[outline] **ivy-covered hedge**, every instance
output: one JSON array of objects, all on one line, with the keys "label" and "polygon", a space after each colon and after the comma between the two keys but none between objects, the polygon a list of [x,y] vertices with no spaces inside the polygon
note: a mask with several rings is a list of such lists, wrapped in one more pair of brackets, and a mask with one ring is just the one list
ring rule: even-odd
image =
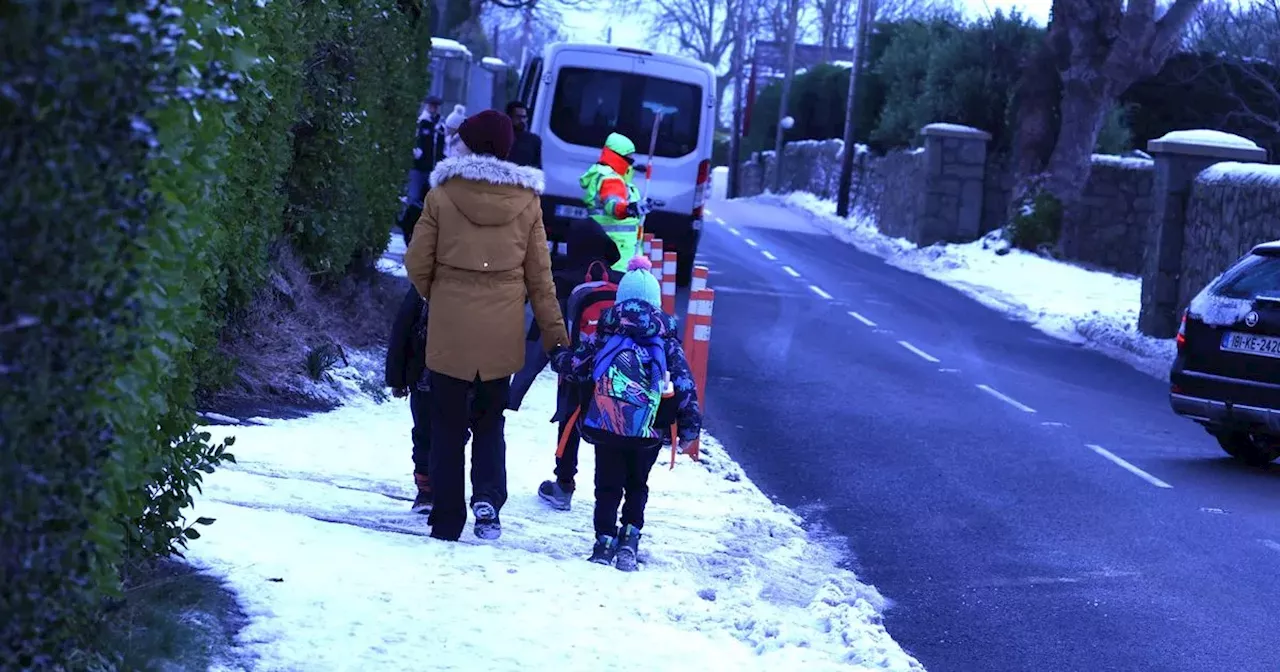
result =
[{"label": "ivy-covered hedge", "polygon": [[386,243],[413,136],[415,104],[426,88],[428,35],[417,0],[166,0],[13,0],[0,8],[0,157],[6,176],[0,186],[0,437],[0,669],[107,669],[113,662],[92,647],[104,600],[118,593],[119,569],[127,562],[175,553],[200,534],[183,515],[204,474],[231,456],[195,429],[194,393],[215,384],[228,368],[215,353],[220,335],[268,275],[272,246],[291,245],[322,281],[370,261]]}]

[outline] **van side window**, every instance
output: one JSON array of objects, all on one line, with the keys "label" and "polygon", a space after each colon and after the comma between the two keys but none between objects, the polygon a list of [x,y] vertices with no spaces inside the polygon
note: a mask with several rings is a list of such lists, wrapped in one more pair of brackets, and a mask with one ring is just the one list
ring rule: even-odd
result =
[{"label": "van side window", "polygon": [[551,104],[550,129],[557,137],[572,144],[590,147],[601,147],[609,133],[616,131],[629,137],[643,154],[647,152],[656,110],[662,110],[663,115],[655,154],[662,157],[678,159],[696,150],[701,122],[703,93],[698,85],[655,77],[613,71],[566,67],[559,71]]}]

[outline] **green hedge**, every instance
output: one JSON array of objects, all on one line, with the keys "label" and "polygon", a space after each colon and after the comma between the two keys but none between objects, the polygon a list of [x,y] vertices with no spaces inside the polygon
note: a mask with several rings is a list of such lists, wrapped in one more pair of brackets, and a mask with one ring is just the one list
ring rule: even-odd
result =
[{"label": "green hedge", "polygon": [[0,669],[99,668],[113,662],[92,647],[104,600],[118,594],[119,570],[126,563],[179,552],[199,534],[183,517],[202,476],[230,455],[195,430],[194,391],[215,385],[229,367],[215,366],[220,335],[265,279],[273,245],[294,246],[320,279],[338,277],[355,265],[367,264],[386,243],[413,136],[416,102],[424,91],[428,42],[420,3],[404,0],[274,1],[14,0],[0,8],[0,156],[8,175],[0,187],[0,367],[0,586]]}]

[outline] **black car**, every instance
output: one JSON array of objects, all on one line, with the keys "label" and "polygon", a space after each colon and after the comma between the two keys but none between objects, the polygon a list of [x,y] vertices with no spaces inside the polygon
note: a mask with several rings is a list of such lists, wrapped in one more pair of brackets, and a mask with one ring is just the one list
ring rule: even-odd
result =
[{"label": "black car", "polygon": [[1177,354],[1170,375],[1170,401],[1174,412],[1202,424],[1228,454],[1255,467],[1268,464],[1280,457],[1280,240],[1256,246],[1201,292],[1184,313],[1176,338]]}]

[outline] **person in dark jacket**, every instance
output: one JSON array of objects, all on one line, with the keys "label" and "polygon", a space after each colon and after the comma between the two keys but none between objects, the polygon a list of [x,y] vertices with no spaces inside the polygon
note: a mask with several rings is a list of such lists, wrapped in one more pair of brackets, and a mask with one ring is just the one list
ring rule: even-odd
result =
[{"label": "person in dark jacket", "polygon": [[[568,313],[568,300],[575,287],[584,282],[593,263],[600,262],[606,270],[609,281],[616,284],[621,281],[624,274],[611,268],[620,258],[619,249],[600,224],[590,219],[571,221],[566,242],[567,249],[558,267],[553,270],[553,279],[562,313],[567,321],[576,318]],[[576,482],[580,436],[576,426],[568,426],[568,420],[581,397],[579,387],[561,384],[557,391],[557,409],[550,422],[558,423],[558,437],[563,436],[567,428],[569,435],[562,456],[555,459],[554,479],[544,481],[538,488],[539,497],[557,510],[569,510]],[[525,367],[513,377],[509,409],[518,411],[523,399],[537,377],[550,361],[539,344],[540,335],[536,324],[530,319],[530,327],[527,338]],[[577,332],[579,325],[569,325],[571,334]]]},{"label": "person in dark jacket", "polygon": [[417,121],[417,136],[414,151],[414,160],[410,179],[409,200],[420,206],[424,200],[430,174],[437,163],[443,159],[445,152],[445,127],[440,113],[441,99],[436,96],[429,96]]},{"label": "person in dark jacket", "polygon": [[429,394],[430,389],[426,366],[426,333],[428,313],[427,303],[411,285],[403,300],[392,325],[386,358],[385,382],[397,398],[408,397],[413,422],[412,437],[412,456],[417,494],[410,510],[419,513],[429,513],[434,502],[429,474],[429,460],[431,444]]},{"label": "person in dark jacket", "polygon": [[399,219],[397,224],[403,233],[407,245],[412,228],[420,216],[430,174],[436,164],[444,157],[446,142],[446,129],[440,111],[442,100],[437,96],[431,95],[426,98],[417,121],[416,139],[413,151],[414,157]]},{"label": "person in dark jacket", "polygon": [[510,161],[519,165],[542,169],[542,164],[541,150],[542,146],[541,138],[528,130],[529,114],[527,107],[519,101],[510,101],[506,107],[506,114],[511,118],[516,135],[516,139],[509,157]]}]

